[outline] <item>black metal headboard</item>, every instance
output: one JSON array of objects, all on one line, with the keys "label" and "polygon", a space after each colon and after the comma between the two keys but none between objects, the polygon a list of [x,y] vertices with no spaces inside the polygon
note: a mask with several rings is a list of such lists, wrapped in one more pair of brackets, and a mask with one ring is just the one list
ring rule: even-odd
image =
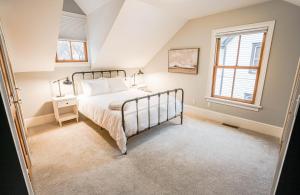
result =
[{"label": "black metal headboard", "polygon": [[115,76],[119,76],[122,72],[126,80],[126,71],[124,70],[99,70],[97,71],[93,71],[77,72],[73,73],[72,76],[73,89],[74,95],[77,95],[76,87],[75,82],[75,77],[79,75],[82,75],[81,79],[85,80],[86,76],[90,76],[87,78],[91,79],[104,78],[111,78]]}]

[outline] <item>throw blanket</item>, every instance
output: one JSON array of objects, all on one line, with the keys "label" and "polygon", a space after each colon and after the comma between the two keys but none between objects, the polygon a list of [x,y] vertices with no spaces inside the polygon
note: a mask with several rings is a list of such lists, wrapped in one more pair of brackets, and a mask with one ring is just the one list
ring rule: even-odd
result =
[{"label": "throw blanket", "polygon": [[[129,89],[128,91],[124,91],[93,96],[79,96],[79,111],[84,115],[108,131],[110,135],[116,142],[118,146],[122,153],[126,152],[127,148],[126,145],[127,141],[127,137],[137,133],[136,103],[134,101],[127,104],[128,108],[127,106],[125,113],[125,133],[122,124],[122,120],[120,110],[110,110],[109,105],[115,101],[120,102],[117,104],[121,104],[128,99],[132,99],[138,97],[149,95],[150,94],[143,91],[133,89]],[[152,97],[150,101],[150,125],[153,126],[158,123],[158,113],[160,113],[160,121],[165,121],[167,118],[167,105],[166,107],[167,98],[166,94],[161,96],[160,103],[160,111],[158,111],[158,97],[156,96]],[[148,115],[148,102],[147,98],[139,100],[139,130],[145,129],[149,126]],[[169,105],[168,110],[169,118],[173,117],[175,113],[175,106],[174,102],[175,98],[170,95],[169,101]],[[176,102],[176,114],[180,114],[181,110],[181,100],[177,99]]]},{"label": "throw blanket", "polygon": [[[112,110],[121,110],[122,108],[122,104],[125,102],[121,101],[112,101],[109,105],[109,109]],[[127,106],[128,105],[125,105],[124,110],[126,110]]]}]

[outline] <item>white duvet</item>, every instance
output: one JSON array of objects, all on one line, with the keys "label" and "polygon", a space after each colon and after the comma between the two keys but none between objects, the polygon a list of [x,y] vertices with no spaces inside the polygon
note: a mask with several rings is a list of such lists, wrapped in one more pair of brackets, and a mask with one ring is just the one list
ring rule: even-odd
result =
[{"label": "white duvet", "polygon": [[[142,131],[149,127],[148,110],[148,99],[142,99],[138,101],[138,115],[139,127],[137,128],[137,111],[135,102],[130,102],[126,108],[125,115],[125,126],[126,132],[124,132],[122,125],[122,118],[120,110],[112,110],[108,108],[111,102],[121,101],[121,102],[138,97],[149,95],[150,94],[140,90],[134,89],[128,89],[130,90],[113,93],[99,95],[93,96],[81,96],[78,98],[79,110],[81,113],[100,126],[108,131],[110,135],[116,142],[118,146],[122,153],[125,153],[127,150],[126,145],[128,137],[137,133],[137,130]],[[169,105],[167,112],[167,96],[166,94],[160,96],[160,112],[158,112],[158,96],[154,96],[150,98],[150,126],[158,125],[158,113],[160,113],[160,122],[166,121],[167,117],[167,113],[168,111],[169,118],[175,117],[175,100],[174,93],[170,93],[169,100]],[[182,109],[180,100],[176,100],[176,115],[180,114]]]}]

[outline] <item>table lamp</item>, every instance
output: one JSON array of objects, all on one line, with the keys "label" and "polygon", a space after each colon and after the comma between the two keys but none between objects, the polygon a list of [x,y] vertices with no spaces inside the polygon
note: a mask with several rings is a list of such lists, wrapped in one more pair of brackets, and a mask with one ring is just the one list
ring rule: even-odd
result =
[{"label": "table lamp", "polygon": [[61,87],[60,83],[63,79],[64,80],[63,83],[65,85],[72,85],[72,81],[70,81],[68,77],[64,77],[66,78],[59,79],[55,81],[53,81],[53,85],[54,83],[58,83],[59,95],[55,97],[62,97],[65,95],[62,95],[61,91]]}]

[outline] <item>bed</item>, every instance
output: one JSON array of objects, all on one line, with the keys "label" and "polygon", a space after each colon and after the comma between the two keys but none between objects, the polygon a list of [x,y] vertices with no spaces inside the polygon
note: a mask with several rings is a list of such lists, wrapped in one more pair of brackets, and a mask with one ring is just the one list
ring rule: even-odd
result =
[{"label": "bed", "polygon": [[[122,154],[127,154],[127,140],[132,137],[144,131],[152,128],[177,117],[180,117],[181,125],[183,121],[183,101],[184,93],[182,89],[176,89],[155,93],[151,93],[133,88],[120,87],[116,85],[109,85],[109,89],[103,93],[88,94],[80,92],[80,82],[95,82],[94,84],[101,90],[106,87],[101,80],[106,79],[108,83],[114,82],[120,77],[120,73],[123,73],[123,78],[126,79],[126,72],[123,70],[108,70],[106,71],[100,71],[78,72],[73,73],[72,77],[74,93],[78,98],[78,108],[80,113],[98,125],[102,128],[107,130],[112,138],[115,140]],[[115,105],[117,105],[116,109],[111,108]]]}]

